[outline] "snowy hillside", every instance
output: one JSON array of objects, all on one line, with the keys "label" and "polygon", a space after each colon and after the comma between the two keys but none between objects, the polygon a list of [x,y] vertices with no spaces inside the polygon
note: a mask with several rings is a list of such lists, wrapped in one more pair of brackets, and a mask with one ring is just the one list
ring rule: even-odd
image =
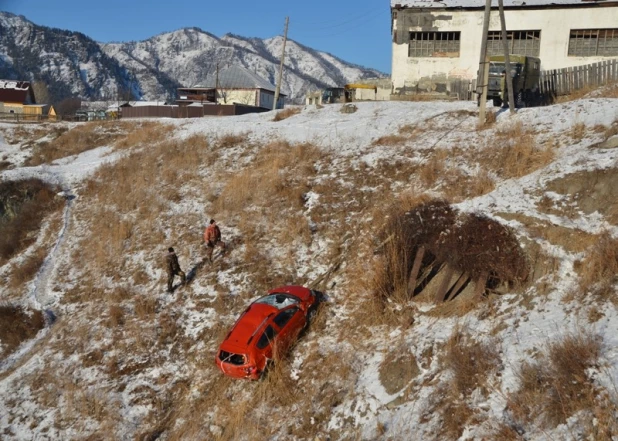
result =
[{"label": "snowy hillside", "polygon": [[[220,38],[196,28],[187,28],[163,34],[138,42],[100,44],[80,33],[39,26],[23,17],[0,11],[0,79],[43,80],[49,87],[52,101],[76,95],[89,100],[115,99],[118,94],[129,95],[147,100],[175,99],[176,88],[180,86],[193,86],[215,71],[218,63],[221,68],[231,64],[243,65],[274,84],[281,54],[282,36],[268,39],[246,38],[229,34]],[[348,63],[332,55],[317,51],[290,40],[286,48],[286,66],[282,88],[291,100],[300,101],[306,91],[355,81],[359,79],[384,76],[381,72]]]},{"label": "snowy hillside", "polygon": [[134,77],[115,61],[104,54],[97,43],[81,33],[39,26],[20,16],[0,11],[0,78],[5,79],[34,80],[43,81],[48,86],[50,97],[55,101],[76,95],[85,98],[99,98],[116,96],[119,89],[139,93]]},{"label": "snowy hillside", "polygon": [[[218,65],[221,70],[230,65],[241,65],[255,72],[275,85],[280,60],[283,38],[279,37],[263,40],[255,38],[246,38],[230,34],[219,38],[197,28],[189,28],[162,34],[141,42],[101,44],[101,46],[108,55],[118,60],[120,64],[136,74],[146,97],[154,97],[158,92],[151,72],[159,72],[185,86],[192,86],[201,83],[205,77],[214,73]],[[289,40],[286,46],[286,56],[282,90],[294,100],[300,100],[308,90],[316,90],[323,87],[340,85],[365,78],[372,78],[384,76],[380,72],[347,63],[331,55],[313,50]]]},{"label": "snowy hillside", "polygon": [[[273,112],[235,117],[36,125],[0,125],[0,185],[33,177],[56,186],[65,198],[42,219],[39,233],[12,255],[0,253],[0,305],[21,305],[32,315],[47,310],[43,329],[11,347],[6,339],[0,342],[0,434],[6,440],[104,439],[288,441],[301,440],[508,440],[611,440],[618,436],[618,296],[618,98],[615,90],[600,95],[540,108],[521,109],[514,115],[491,108],[497,119],[479,127],[476,106],[467,102],[362,102],[355,113],[341,113],[341,105],[302,108],[275,121]],[[300,284],[322,290],[327,299],[308,331],[261,381],[228,379],[215,366],[216,349],[247,305],[268,289],[285,284]],[[201,235],[209,218],[216,218],[229,249],[204,267]],[[174,247],[191,282],[168,295],[162,260],[169,245]],[[440,296],[462,259],[468,275],[491,272],[490,278],[475,278]],[[411,272],[420,244],[428,248],[415,285]],[[215,40],[198,33],[192,47],[205,50]],[[41,255],[38,273],[27,263]],[[33,320],[15,314],[14,322]]]}]

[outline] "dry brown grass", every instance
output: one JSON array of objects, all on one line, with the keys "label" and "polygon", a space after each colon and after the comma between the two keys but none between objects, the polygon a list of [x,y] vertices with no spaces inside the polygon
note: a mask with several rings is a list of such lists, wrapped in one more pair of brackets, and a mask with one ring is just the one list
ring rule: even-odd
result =
[{"label": "dry brown grass", "polygon": [[469,332],[456,327],[445,346],[441,360],[444,367],[451,375],[448,384],[443,385],[437,395],[432,407],[441,414],[440,436],[444,439],[458,439],[467,425],[479,423],[474,420],[474,409],[467,401],[475,390],[480,390],[484,397],[488,395],[488,383],[495,372],[501,369],[501,363],[498,346],[493,342],[487,342],[479,343],[472,338]]},{"label": "dry brown grass", "polygon": [[18,265],[14,267],[9,280],[9,287],[16,289],[22,286],[33,278],[42,266],[47,254],[47,250],[44,248],[40,248],[29,255]]},{"label": "dry brown grass", "polygon": [[444,175],[446,167],[446,160],[450,153],[445,149],[436,149],[430,153],[428,158],[421,166],[418,172],[418,176],[422,184],[427,188],[432,188]]},{"label": "dry brown grass", "polygon": [[614,287],[617,280],[618,270],[618,240],[612,237],[609,232],[605,232],[599,236],[596,244],[592,246],[583,260],[577,263],[576,268],[580,276],[580,288],[584,293],[591,292],[603,299],[613,299]]},{"label": "dry brown grass", "polygon": [[571,92],[570,94],[558,96],[555,98],[554,103],[564,103],[581,99],[587,96],[598,98],[618,98],[618,83],[611,83],[603,86],[588,86]]},{"label": "dry brown grass", "polygon": [[584,137],[586,133],[586,125],[582,122],[578,122],[574,123],[569,132],[570,137],[576,142],[580,142]]},{"label": "dry brown grass", "polygon": [[0,359],[6,357],[18,348],[21,343],[32,338],[43,328],[45,323],[43,315],[39,310],[27,310],[20,306],[10,305],[0,305]]},{"label": "dry brown grass", "polygon": [[46,163],[50,163],[57,159],[78,154],[91,149],[105,145],[110,145],[123,135],[127,127],[117,122],[92,122],[81,124],[66,132],[49,142],[43,142],[36,145],[33,150],[31,158],[27,161],[27,165],[34,166]]},{"label": "dry brown grass", "polygon": [[274,117],[272,121],[277,122],[286,119],[300,113],[302,109],[300,108],[302,107],[289,107],[277,112]]},{"label": "dry brown grass", "polygon": [[222,136],[218,139],[216,143],[219,148],[231,148],[239,145],[246,141],[248,137],[247,133],[243,134],[226,134]]},{"label": "dry brown grass", "polygon": [[444,355],[442,360],[444,367],[452,373],[450,384],[456,395],[470,396],[475,389],[480,389],[485,396],[488,392],[487,385],[492,373],[501,369],[501,362],[499,353],[500,347],[494,342],[478,342],[473,339],[469,331],[456,328],[444,347]]},{"label": "dry brown grass", "polygon": [[492,171],[499,177],[506,179],[527,175],[551,163],[555,156],[552,145],[538,146],[534,133],[519,122],[497,130],[496,138],[478,152],[477,160],[483,169]]},{"label": "dry brown grass", "polygon": [[520,382],[519,389],[507,397],[507,406],[515,419],[521,424],[536,424],[540,422],[546,427],[556,427],[578,412],[594,409],[598,406],[597,398],[598,392],[594,382],[589,378],[587,370],[597,365],[601,349],[600,339],[590,333],[581,330],[576,333],[566,335],[549,344],[535,361],[524,362],[517,372]]},{"label": "dry brown grass", "polygon": [[398,135],[387,135],[379,138],[373,141],[372,145],[377,145],[392,146],[405,144],[408,139],[407,137]]},{"label": "dry brown grass", "polygon": [[487,170],[483,169],[479,169],[476,173],[471,175],[465,174],[458,168],[453,170],[448,170],[444,179],[442,192],[446,199],[455,203],[471,198],[477,197],[489,193],[495,189],[495,183],[493,178]]},{"label": "dry brown grass", "polygon": [[140,121],[138,122],[123,122],[119,128],[125,132],[115,144],[116,149],[122,149],[140,146],[148,146],[165,141],[174,132],[174,125],[151,121]]},{"label": "dry brown grass", "polygon": [[588,86],[574,91],[569,94],[556,96],[554,99],[554,104],[564,103],[581,99],[592,92],[598,89],[592,86]]}]

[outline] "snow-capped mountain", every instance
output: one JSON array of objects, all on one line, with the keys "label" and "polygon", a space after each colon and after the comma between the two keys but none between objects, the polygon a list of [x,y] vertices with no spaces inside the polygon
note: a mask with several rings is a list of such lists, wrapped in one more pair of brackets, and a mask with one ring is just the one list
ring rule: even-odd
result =
[{"label": "snow-capped mountain", "polygon": [[138,82],[135,77],[116,61],[105,54],[97,43],[84,34],[36,25],[23,17],[0,11],[0,78],[36,81],[42,81],[47,85],[51,101],[57,101],[74,95],[86,99],[115,97],[119,91],[128,91],[135,96],[141,93]]},{"label": "snow-capped mountain", "polygon": [[[244,66],[274,84],[276,80],[283,41],[283,37],[279,36],[267,39],[247,38],[231,34],[219,37],[197,28],[186,28],[158,35],[140,42],[117,43],[98,43],[80,33],[39,26],[22,17],[0,11],[0,77],[11,79],[44,80],[49,86],[51,96],[56,99],[73,95],[88,99],[102,99],[115,97],[121,91],[146,100],[171,98],[175,97],[177,87],[196,85],[215,70],[232,64]],[[300,100],[308,90],[339,85],[367,78],[384,76],[382,72],[348,63],[330,54],[314,50],[293,41],[287,40],[282,90],[292,100]]]}]

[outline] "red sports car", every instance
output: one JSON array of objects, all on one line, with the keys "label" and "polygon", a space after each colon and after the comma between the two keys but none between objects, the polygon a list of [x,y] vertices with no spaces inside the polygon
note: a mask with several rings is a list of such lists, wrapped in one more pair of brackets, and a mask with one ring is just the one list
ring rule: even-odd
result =
[{"label": "red sports car", "polygon": [[284,286],[269,291],[267,295],[251,303],[237,321],[220,346],[216,356],[216,363],[225,375],[237,378],[259,379],[266,368],[269,360],[273,359],[275,354],[282,354],[295,341],[299,334],[309,323],[314,316],[318,305],[321,299],[321,293],[301,286]]}]

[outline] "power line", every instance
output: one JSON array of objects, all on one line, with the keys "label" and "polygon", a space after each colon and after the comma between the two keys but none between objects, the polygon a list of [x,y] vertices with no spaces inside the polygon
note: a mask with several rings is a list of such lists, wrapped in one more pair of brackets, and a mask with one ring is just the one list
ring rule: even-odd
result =
[{"label": "power line", "polygon": [[[321,32],[317,33],[302,33],[304,32],[298,33],[294,32],[294,36],[298,35],[303,38],[325,38],[344,34],[356,30],[367,23],[368,23],[377,18],[383,18],[383,14],[378,14],[372,16],[365,20],[358,22],[353,26],[336,32],[330,33],[325,34]],[[390,16],[390,10],[389,13]]]},{"label": "power line", "polygon": [[[346,16],[347,20],[343,21],[340,19],[316,22],[310,22],[300,23],[298,27],[302,28],[305,27],[311,28],[313,30],[326,30],[335,28],[343,26],[349,23],[355,22],[359,19],[366,17],[373,14],[377,11],[386,9],[382,6],[380,6],[367,11],[355,16]],[[325,24],[327,23],[333,23],[331,24]]]}]

